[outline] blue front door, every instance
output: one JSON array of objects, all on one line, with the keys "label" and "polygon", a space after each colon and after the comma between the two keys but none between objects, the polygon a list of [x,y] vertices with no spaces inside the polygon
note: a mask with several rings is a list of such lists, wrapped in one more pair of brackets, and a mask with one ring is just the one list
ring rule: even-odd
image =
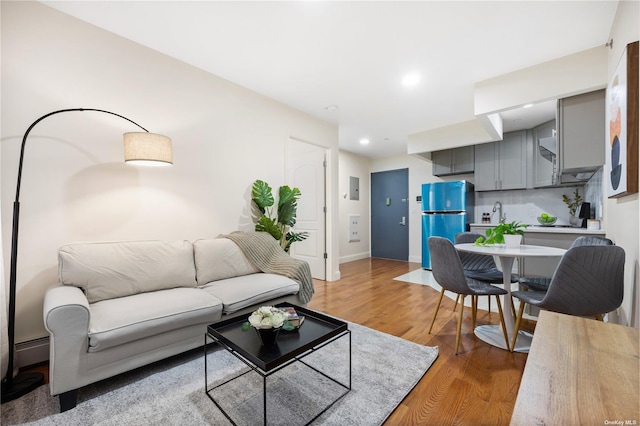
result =
[{"label": "blue front door", "polygon": [[408,169],[402,169],[382,172],[371,173],[371,256],[375,257],[408,261],[409,244],[408,207]]}]

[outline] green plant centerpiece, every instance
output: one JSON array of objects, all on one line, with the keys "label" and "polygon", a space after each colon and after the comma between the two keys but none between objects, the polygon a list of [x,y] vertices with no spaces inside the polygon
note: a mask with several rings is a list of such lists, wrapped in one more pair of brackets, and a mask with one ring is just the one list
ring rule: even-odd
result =
[{"label": "green plant centerpiece", "polygon": [[571,199],[565,195],[563,194],[562,198],[563,202],[567,205],[569,210],[570,216],[575,216],[576,211],[583,199],[580,195],[579,190],[580,189],[576,187],[573,195],[573,199]]},{"label": "green plant centerpiece", "polygon": [[487,245],[504,243],[504,235],[524,235],[524,230],[528,225],[515,221],[509,223],[503,222],[499,223],[496,227],[487,229],[485,237],[478,237],[475,242],[475,245]]},{"label": "green plant centerpiece", "polygon": [[271,187],[265,182],[261,180],[256,180],[253,185],[252,190],[252,200],[261,212],[261,216],[258,219],[255,226],[255,230],[259,232],[268,232],[278,241],[285,252],[289,252],[292,243],[298,241],[303,241],[310,235],[306,232],[295,232],[290,229],[295,226],[297,211],[297,201],[302,194],[298,188],[291,188],[285,185],[279,187],[277,209],[275,217],[273,208],[275,201]]}]

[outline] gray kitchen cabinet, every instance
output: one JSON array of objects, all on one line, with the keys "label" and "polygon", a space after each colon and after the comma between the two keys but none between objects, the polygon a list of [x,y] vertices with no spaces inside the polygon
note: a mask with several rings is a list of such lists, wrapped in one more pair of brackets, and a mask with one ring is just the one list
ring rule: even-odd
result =
[{"label": "gray kitchen cabinet", "polygon": [[526,189],[527,172],[526,130],[504,134],[502,141],[488,143],[476,145],[475,154],[475,191],[483,191],[517,189]]},{"label": "gray kitchen cabinet", "polygon": [[497,185],[496,151],[498,142],[493,142],[476,145],[475,152],[475,170],[474,174],[475,182],[475,191],[480,191],[495,190]]},{"label": "gray kitchen cabinet", "polygon": [[[529,257],[521,260],[521,267],[520,274],[524,277],[551,277],[560,260],[560,257]],[[539,233],[533,233],[525,232],[523,244],[568,249],[576,238],[581,234]]]},{"label": "gray kitchen cabinet", "polygon": [[559,121],[558,132],[558,165],[561,173],[593,172],[605,164],[605,151],[604,147],[605,135],[605,89],[561,99],[558,104],[558,117]]},{"label": "gray kitchen cabinet", "polygon": [[541,150],[541,141],[549,140],[547,138],[556,138],[556,119],[546,122],[532,129],[534,149],[531,163],[533,175],[533,181],[532,186],[535,188],[550,186],[554,184],[553,178],[555,173],[556,163],[556,156],[547,151],[543,147]]},{"label": "gray kitchen cabinet", "polygon": [[469,173],[474,173],[474,146],[467,146],[462,147],[432,152],[432,174],[435,176],[442,176]]}]

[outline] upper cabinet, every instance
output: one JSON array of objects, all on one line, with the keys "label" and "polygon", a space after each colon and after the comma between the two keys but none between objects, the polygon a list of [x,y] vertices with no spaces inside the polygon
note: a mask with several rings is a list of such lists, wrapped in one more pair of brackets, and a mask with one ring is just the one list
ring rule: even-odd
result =
[{"label": "upper cabinet", "polygon": [[475,146],[475,191],[483,191],[517,189],[525,189],[527,185],[527,170],[526,131],[519,131],[504,134],[502,141],[487,143]]},{"label": "upper cabinet", "polygon": [[533,187],[553,186],[582,183],[590,178],[593,173],[605,164],[605,150],[603,145],[605,136],[605,90],[596,91],[558,100],[557,123],[557,132],[554,132],[555,120],[549,122],[532,129],[534,145],[533,157],[531,162],[533,169]]},{"label": "upper cabinet", "polygon": [[553,104],[550,109],[545,105],[544,116],[547,121],[532,128],[505,133],[502,141],[481,144],[472,146],[432,152],[433,175],[438,176],[475,172],[475,191],[484,191],[535,188],[583,184],[601,167],[605,164],[605,89],[557,100],[556,118],[553,119]]},{"label": "upper cabinet", "polygon": [[494,190],[498,189],[498,173],[496,163],[496,154],[498,142],[492,142],[490,143],[476,145],[475,154],[475,159],[476,169],[474,174],[475,182],[475,191],[481,191]]},{"label": "upper cabinet", "polygon": [[605,151],[604,147],[605,135],[605,89],[562,99],[558,102],[558,117],[559,121],[558,136],[558,159],[559,169],[562,174],[570,173],[593,172],[605,164]]},{"label": "upper cabinet", "polygon": [[556,173],[556,156],[549,148],[556,146],[556,120],[551,120],[532,129],[534,149],[531,161],[533,181],[533,187],[536,188],[550,186],[554,185],[554,177]]},{"label": "upper cabinet", "polygon": [[474,173],[474,146],[467,146],[462,147],[432,152],[432,174],[435,176],[442,176],[469,173]]}]

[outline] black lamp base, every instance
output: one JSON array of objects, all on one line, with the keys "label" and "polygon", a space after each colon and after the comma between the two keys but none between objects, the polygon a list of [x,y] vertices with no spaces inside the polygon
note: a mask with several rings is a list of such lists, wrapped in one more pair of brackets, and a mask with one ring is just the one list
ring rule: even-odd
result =
[{"label": "black lamp base", "polygon": [[34,390],[38,387],[44,384],[44,373],[33,372],[35,373],[25,373],[19,374],[14,378],[10,387],[6,386],[6,381],[2,381],[1,400],[2,403],[8,402],[18,398]]}]

